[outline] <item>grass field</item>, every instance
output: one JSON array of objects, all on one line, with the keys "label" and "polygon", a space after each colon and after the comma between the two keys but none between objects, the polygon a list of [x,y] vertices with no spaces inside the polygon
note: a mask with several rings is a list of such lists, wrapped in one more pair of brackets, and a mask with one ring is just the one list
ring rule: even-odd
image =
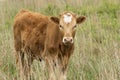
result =
[{"label": "grass field", "polygon": [[[72,11],[80,15],[84,15],[88,18],[87,19],[83,24],[77,26],[77,33],[75,39],[76,46],[74,53],[71,57],[69,64],[68,71],[68,75],[67,79],[70,80],[120,80],[120,0],[0,0],[0,80],[19,80],[18,74],[16,70],[16,68],[14,52],[13,29],[12,31],[13,25],[13,21],[14,17],[19,10],[22,9],[27,9],[45,14],[46,15],[53,15],[55,16],[64,11]],[[32,70],[33,76],[35,80],[47,80],[48,75],[46,70],[41,67],[44,66],[37,61],[34,61],[34,63],[32,66]]]}]

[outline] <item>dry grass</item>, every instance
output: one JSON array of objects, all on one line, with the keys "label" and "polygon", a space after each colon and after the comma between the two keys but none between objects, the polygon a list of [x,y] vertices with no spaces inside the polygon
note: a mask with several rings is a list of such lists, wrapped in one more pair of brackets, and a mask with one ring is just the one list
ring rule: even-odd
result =
[{"label": "dry grass", "polygon": [[[74,53],[71,57],[68,70],[68,80],[120,80],[120,1],[118,0],[74,0],[49,0],[0,0],[0,80],[15,80],[19,80],[19,77],[17,77],[18,73],[17,74],[14,54],[13,33],[12,28],[13,24],[13,20],[16,13],[21,9],[28,9],[34,11],[40,12],[47,15],[57,15],[61,12],[65,10],[69,10],[74,12],[80,15],[84,15],[88,17],[87,18],[86,22],[78,26],[77,34],[75,38],[76,42],[76,47]],[[47,71],[43,69],[43,65],[38,62],[36,60],[32,66],[32,70],[33,76],[35,80],[47,80],[47,75],[48,77]]]}]

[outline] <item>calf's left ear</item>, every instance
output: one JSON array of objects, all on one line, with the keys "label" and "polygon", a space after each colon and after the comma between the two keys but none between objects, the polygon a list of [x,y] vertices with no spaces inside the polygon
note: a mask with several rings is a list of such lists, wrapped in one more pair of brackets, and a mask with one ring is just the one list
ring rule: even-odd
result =
[{"label": "calf's left ear", "polygon": [[76,20],[77,24],[79,24],[85,21],[86,19],[86,17],[84,16],[79,16],[79,18],[78,16]]},{"label": "calf's left ear", "polygon": [[57,17],[50,17],[51,20],[56,23],[59,24],[59,18]]}]

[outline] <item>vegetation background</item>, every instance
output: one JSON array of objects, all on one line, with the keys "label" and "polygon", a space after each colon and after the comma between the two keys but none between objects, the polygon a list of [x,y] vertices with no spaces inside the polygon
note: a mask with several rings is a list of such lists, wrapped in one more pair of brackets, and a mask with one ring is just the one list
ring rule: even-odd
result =
[{"label": "vegetation background", "polygon": [[[76,46],[74,53],[71,57],[69,64],[68,71],[68,75],[67,79],[70,80],[120,80],[120,0],[0,0],[0,80],[19,80],[18,74],[16,70],[15,58],[14,53],[15,53],[14,49],[13,28],[13,20],[18,11],[22,9],[27,9],[45,14],[50,16],[52,15],[57,16],[60,12],[65,11],[72,11],[79,15],[84,15],[88,18],[87,19],[83,24],[77,26],[77,33],[75,38]],[[48,76],[47,72],[44,68],[43,70],[43,65],[38,62],[39,61],[34,61],[34,63],[32,66],[32,70],[33,76],[35,80],[47,80]]]}]

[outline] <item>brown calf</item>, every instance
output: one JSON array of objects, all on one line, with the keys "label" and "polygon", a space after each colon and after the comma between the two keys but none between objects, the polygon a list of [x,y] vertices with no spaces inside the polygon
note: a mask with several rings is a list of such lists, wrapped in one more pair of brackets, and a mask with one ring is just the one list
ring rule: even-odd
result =
[{"label": "brown calf", "polygon": [[[45,60],[48,68],[49,74],[49,80],[66,80],[67,67],[68,63],[70,57],[73,52],[74,48],[74,38],[76,30],[76,24],[79,24],[83,22],[86,18],[83,16],[77,17],[74,13],[70,12],[65,12],[59,15],[61,16],[57,17],[49,17],[38,13],[32,12],[26,10],[22,10],[16,15],[14,23],[14,38],[15,44],[16,56],[17,60],[16,60],[20,70],[20,76],[24,77],[24,78],[20,80],[29,80],[30,78],[30,67],[34,59],[43,60],[41,59]],[[25,56],[26,54],[26,58]],[[57,69],[57,73],[56,71]]]}]

